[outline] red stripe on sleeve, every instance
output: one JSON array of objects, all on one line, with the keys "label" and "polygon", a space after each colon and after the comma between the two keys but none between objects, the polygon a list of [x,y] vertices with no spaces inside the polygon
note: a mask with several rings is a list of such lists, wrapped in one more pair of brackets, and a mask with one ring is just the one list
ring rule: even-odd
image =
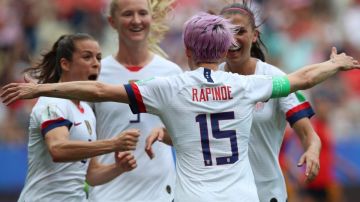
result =
[{"label": "red stripe on sleeve", "polygon": [[130,84],[132,88],[135,95],[136,101],[138,106],[139,112],[146,112],[146,110],[145,106],[143,102],[142,96],[138,87],[135,83],[132,83]]},{"label": "red stripe on sleeve", "polygon": [[310,104],[309,102],[305,102],[293,108],[286,113],[286,116],[287,118],[293,115],[293,114],[305,109],[310,108],[311,108]]},{"label": "red stripe on sleeve", "polygon": [[59,121],[63,121],[65,119],[63,117],[59,117],[61,118],[50,120],[48,120],[42,123],[41,126],[41,130],[46,128],[50,125]]}]

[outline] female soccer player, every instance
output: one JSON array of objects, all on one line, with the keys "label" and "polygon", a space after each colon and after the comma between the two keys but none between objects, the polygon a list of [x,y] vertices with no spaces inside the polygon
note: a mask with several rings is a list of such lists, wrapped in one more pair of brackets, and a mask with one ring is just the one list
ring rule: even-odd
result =
[{"label": "female soccer player", "polygon": [[[173,198],[173,191],[175,183],[175,167],[170,146],[160,144],[154,146],[157,153],[157,158],[150,160],[146,155],[144,151],[145,139],[149,135],[151,130],[155,127],[163,126],[163,124],[157,116],[146,114],[141,114],[133,115],[126,104],[111,102],[103,102],[101,103],[95,103],[93,108],[96,114],[98,139],[105,139],[112,138],[115,132],[122,131],[132,128],[138,128],[141,132],[139,139],[139,144],[134,153],[137,161],[138,167],[125,175],[120,176],[109,183],[90,189],[89,199],[92,201],[141,202],[170,202]],[[172,0],[112,0],[110,4],[110,13],[108,21],[112,28],[117,32],[118,42],[117,46],[118,48],[117,52],[104,58],[101,62],[102,68],[99,77],[99,81],[111,84],[122,84],[157,76],[168,76],[181,73],[181,69],[175,64],[164,58],[154,52],[161,52],[156,43],[159,39],[166,29],[163,22]],[[109,154],[99,157],[99,161],[103,163],[113,163],[114,161],[112,154]]]},{"label": "female soccer player", "polygon": [[[287,196],[285,181],[278,160],[280,150],[287,121],[299,136],[303,144],[305,153],[299,158],[298,167],[306,163],[305,175],[308,181],[312,181],[319,171],[319,158],[321,146],[320,139],[312,127],[309,119],[314,113],[310,105],[298,91],[285,97],[257,103],[254,112],[254,118],[252,124],[249,146],[249,157],[256,183],[260,201],[265,202],[286,202]],[[220,69],[243,75],[286,75],[280,69],[264,62],[265,58],[261,48],[262,43],[260,37],[260,33],[256,24],[254,14],[245,2],[244,4],[236,3],[223,8],[220,14],[231,21],[236,27],[236,32],[235,36],[238,45],[231,49],[228,53],[226,58],[226,62]]]},{"label": "female soccer player", "polygon": [[4,103],[8,104],[18,99],[26,99],[41,96],[51,96],[92,101],[112,101],[130,104],[133,113],[145,112],[155,114],[161,118],[169,132],[176,151],[177,159],[177,179],[175,189],[175,201],[259,201],[254,178],[248,157],[248,145],[253,114],[252,112],[257,102],[285,96],[298,90],[309,88],[325,80],[339,71],[360,68],[359,62],[344,54],[337,54],[335,47],[332,52],[331,60],[321,63],[307,66],[291,74],[282,76],[268,76],[260,75],[244,76],[221,71],[216,71],[220,62],[224,59],[228,50],[235,42],[232,25],[222,17],[206,14],[201,14],[193,17],[187,22],[184,31],[184,41],[189,64],[192,71],[175,76],[149,79],[125,85],[109,85],[94,81],[84,81],[50,84],[15,83],[6,85],[1,96]]},{"label": "female soccer player", "polygon": [[[118,152],[121,151],[134,150],[139,136],[139,131],[134,129],[122,132],[111,139],[96,141],[96,128],[95,117],[92,110],[86,102],[56,98],[40,97],[33,109],[30,118],[28,152],[28,171],[25,184],[18,201],[86,201],[84,186],[85,181],[94,186],[108,182],[123,173],[132,170],[137,166],[133,155],[129,152]],[[38,79],[39,83],[52,83],[83,80],[95,80],[99,74],[101,54],[98,43],[90,36],[86,34],[62,35],[53,46],[51,51],[45,54],[41,62],[36,66],[27,70],[28,73]],[[115,163],[107,165],[99,164],[95,156],[115,151]]]}]

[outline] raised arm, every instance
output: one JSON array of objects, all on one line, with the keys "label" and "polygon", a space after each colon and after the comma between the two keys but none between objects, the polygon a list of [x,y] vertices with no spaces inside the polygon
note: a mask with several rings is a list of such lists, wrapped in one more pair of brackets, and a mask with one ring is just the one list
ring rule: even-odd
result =
[{"label": "raised arm", "polygon": [[112,101],[117,102],[127,103],[129,102],[127,94],[125,89],[123,85],[110,85],[95,81],[76,81],[72,82],[54,83],[49,84],[23,83],[12,83],[7,85],[2,88],[3,92],[1,95],[4,104],[8,105],[15,101],[19,99],[29,99],[38,97],[43,96],[52,97],[56,97],[75,100],[80,100],[94,102]]},{"label": "raised arm", "polygon": [[306,66],[288,75],[288,77],[290,84],[290,92],[293,92],[310,88],[318,84],[327,79],[335,74],[339,71],[347,71],[353,69],[359,69],[360,67],[359,62],[351,57],[346,55],[345,53],[337,54],[337,50],[334,46],[330,57],[331,59],[325,62],[320,63]]},{"label": "raised arm", "polygon": [[347,55],[343,53],[341,54],[337,54],[337,50],[333,46],[331,55],[329,60],[321,63],[309,65],[302,68],[292,73],[285,76],[279,76],[273,78],[273,89],[272,93],[271,98],[285,97],[291,93],[300,90],[304,90],[312,87],[318,84],[327,79],[335,74],[339,71],[346,71],[354,69],[360,69],[360,65],[358,61]]}]

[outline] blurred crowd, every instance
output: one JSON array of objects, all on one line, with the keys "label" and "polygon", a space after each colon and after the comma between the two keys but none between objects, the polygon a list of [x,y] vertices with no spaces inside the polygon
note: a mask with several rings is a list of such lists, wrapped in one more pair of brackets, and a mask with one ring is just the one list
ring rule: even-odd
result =
[{"label": "blurred crowd", "polygon": [[[327,60],[330,54],[331,46],[336,46],[339,52],[344,52],[360,60],[360,0],[252,0],[252,7],[257,15],[257,23],[262,34],[262,38],[267,48],[267,61],[279,67],[285,72],[290,73],[302,66]],[[45,50],[49,49],[51,44],[61,35],[65,33],[84,32],[89,33],[100,42],[104,57],[115,50],[116,33],[110,29],[106,20],[108,0],[0,0],[0,86],[13,81],[23,81],[22,71],[36,61]],[[314,103],[315,111],[324,112],[324,120],[330,131],[328,135],[333,135],[333,143],[360,138],[360,71],[349,71],[338,75],[313,89],[305,92],[309,100]],[[227,3],[233,3],[233,0],[177,0],[174,5],[174,9],[168,18],[170,30],[161,45],[171,60],[187,70],[182,39],[182,33],[183,23],[193,14],[200,11],[219,13],[220,9]],[[24,145],[27,141],[28,116],[35,99],[26,101],[19,101],[8,107],[0,104],[0,145]],[[360,178],[355,169],[352,174]]]}]

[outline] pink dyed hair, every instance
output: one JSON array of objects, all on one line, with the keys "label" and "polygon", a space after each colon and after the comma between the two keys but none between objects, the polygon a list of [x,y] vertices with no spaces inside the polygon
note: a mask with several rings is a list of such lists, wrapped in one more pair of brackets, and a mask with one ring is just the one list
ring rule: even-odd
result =
[{"label": "pink dyed hair", "polygon": [[217,62],[221,59],[223,54],[234,44],[236,44],[234,37],[234,26],[226,19],[220,16],[213,15],[206,13],[202,13],[192,17],[191,19],[186,22],[183,34],[184,43],[187,49],[190,49],[193,53],[195,62],[199,63],[206,62]]}]

